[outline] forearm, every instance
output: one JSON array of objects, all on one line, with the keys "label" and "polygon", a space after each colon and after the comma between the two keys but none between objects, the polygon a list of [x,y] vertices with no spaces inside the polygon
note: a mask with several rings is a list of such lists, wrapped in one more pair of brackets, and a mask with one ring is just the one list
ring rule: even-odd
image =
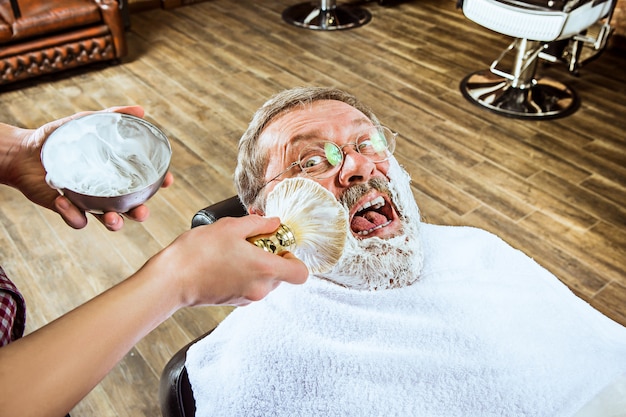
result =
[{"label": "forearm", "polygon": [[86,395],[123,357],[138,341],[171,315],[179,306],[167,279],[153,276],[155,271],[148,266],[120,284],[32,334],[5,347],[0,350],[0,416],[62,416]]},{"label": "forearm", "polygon": [[4,123],[0,123],[0,184],[6,184],[11,185],[11,165],[19,148],[18,144],[20,143],[24,130]]},{"label": "forearm", "polygon": [[[28,336],[0,349],[0,416],[63,416],[94,387],[137,342],[181,307],[197,305],[244,305],[262,298],[283,281],[302,284],[309,274],[306,266],[290,254],[280,257],[266,252],[247,241],[246,237],[269,233],[280,225],[279,218],[267,219],[256,216],[246,216],[242,218],[221,219],[214,224],[189,230],[149,260],[136,274],[99,296]],[[214,255],[221,252],[231,253],[235,256]]]}]

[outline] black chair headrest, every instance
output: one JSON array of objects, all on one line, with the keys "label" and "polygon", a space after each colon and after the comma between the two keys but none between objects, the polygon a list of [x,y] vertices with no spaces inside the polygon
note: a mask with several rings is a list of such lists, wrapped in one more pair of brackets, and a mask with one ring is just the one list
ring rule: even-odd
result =
[{"label": "black chair headrest", "polygon": [[211,224],[213,223],[222,217],[242,217],[248,214],[245,208],[237,196],[236,195],[229,198],[213,204],[198,211],[194,216],[192,220],[192,228],[197,226]]}]

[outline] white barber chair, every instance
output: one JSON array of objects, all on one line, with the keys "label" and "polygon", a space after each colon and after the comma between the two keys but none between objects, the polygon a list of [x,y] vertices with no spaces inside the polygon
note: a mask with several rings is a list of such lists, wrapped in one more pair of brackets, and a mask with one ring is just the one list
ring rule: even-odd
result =
[{"label": "white barber chair", "polygon": [[371,20],[371,14],[367,10],[358,7],[350,6],[337,5],[335,0],[321,0],[317,2],[308,2],[297,4],[286,9],[282,14],[283,20],[290,24],[304,28],[316,30],[335,30],[356,28],[365,24]]},{"label": "white barber chair", "polygon": [[[476,72],[465,77],[461,83],[461,92],[470,101],[505,116],[528,119],[547,119],[565,116],[578,109],[579,101],[577,94],[565,84],[553,79],[537,75],[537,66],[540,59],[556,63],[565,63],[569,71],[575,74],[584,63],[596,57],[604,48],[611,32],[610,19],[616,0],[462,0],[461,8],[465,16],[470,20],[493,31],[515,38],[509,46],[491,65],[489,69]],[[507,69],[502,69],[505,61]]]}]

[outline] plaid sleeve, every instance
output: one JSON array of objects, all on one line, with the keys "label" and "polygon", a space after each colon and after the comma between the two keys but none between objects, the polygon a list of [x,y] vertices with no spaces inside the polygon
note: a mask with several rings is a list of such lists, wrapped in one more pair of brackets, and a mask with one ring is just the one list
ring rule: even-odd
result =
[{"label": "plaid sleeve", "polygon": [[21,337],[24,334],[26,313],[24,300],[14,284],[8,278],[0,266],[0,347],[1,347]]}]

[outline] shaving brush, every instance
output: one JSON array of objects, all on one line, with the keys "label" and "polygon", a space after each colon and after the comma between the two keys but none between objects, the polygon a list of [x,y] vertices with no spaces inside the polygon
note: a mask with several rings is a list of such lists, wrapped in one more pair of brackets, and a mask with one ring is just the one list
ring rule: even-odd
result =
[{"label": "shaving brush", "polygon": [[348,227],[347,212],[331,193],[313,180],[298,177],[282,180],[267,196],[265,216],[270,217],[279,217],[282,225],[272,234],[252,237],[247,240],[268,252],[274,253],[279,255],[286,251],[291,252],[306,264],[312,274],[328,272],[338,261],[342,254],[346,239]]}]

